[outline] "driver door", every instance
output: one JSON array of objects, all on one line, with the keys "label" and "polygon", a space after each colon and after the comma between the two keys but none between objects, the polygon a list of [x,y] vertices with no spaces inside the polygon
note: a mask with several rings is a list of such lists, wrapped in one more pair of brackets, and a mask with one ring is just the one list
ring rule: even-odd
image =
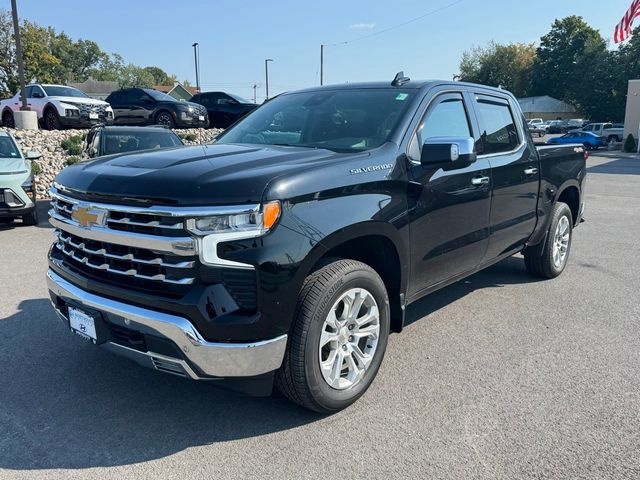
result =
[{"label": "driver door", "polygon": [[462,92],[446,92],[437,96],[432,100],[409,145],[408,154],[411,163],[409,169],[410,184],[409,195],[411,278],[408,295],[416,297],[423,292],[462,273],[472,270],[480,264],[488,245],[491,192],[491,170],[487,160],[479,159],[467,166],[452,169],[420,164],[421,146],[430,138],[439,137],[480,138],[475,134],[467,102]]}]

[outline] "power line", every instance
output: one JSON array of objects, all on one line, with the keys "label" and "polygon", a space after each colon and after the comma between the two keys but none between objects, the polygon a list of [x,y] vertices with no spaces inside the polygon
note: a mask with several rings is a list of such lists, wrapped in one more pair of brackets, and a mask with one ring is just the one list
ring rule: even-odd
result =
[{"label": "power line", "polygon": [[380,35],[404,26],[440,12],[463,2],[465,0],[457,0],[446,5],[433,10],[428,12],[424,14],[401,23],[376,32],[366,35],[350,40],[329,44],[323,44],[326,46],[334,46],[345,45],[353,43],[376,36]]}]

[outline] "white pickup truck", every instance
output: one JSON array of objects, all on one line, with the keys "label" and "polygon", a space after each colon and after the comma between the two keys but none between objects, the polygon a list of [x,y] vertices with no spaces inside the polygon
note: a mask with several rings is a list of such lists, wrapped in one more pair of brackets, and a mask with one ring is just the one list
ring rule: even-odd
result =
[{"label": "white pickup truck", "polygon": [[602,123],[589,123],[585,127],[574,131],[580,131],[591,132],[605,139],[607,143],[623,142],[624,131],[624,127],[622,124]]},{"label": "white pickup truck", "polygon": [[[107,102],[91,98],[79,89],[63,85],[31,84],[25,87],[28,107],[37,113],[39,122],[44,129],[55,130],[67,127],[88,127],[100,123],[113,123],[113,110]],[[15,124],[13,113],[20,110],[22,103],[19,91],[16,95],[0,102],[0,107],[2,126],[14,128]]]}]

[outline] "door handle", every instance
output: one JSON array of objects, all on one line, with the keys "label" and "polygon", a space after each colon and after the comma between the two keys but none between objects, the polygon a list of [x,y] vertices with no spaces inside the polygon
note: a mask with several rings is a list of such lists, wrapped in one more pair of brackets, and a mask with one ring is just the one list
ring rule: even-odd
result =
[{"label": "door handle", "polygon": [[471,181],[472,185],[477,186],[485,185],[489,183],[490,179],[489,177],[481,176],[477,176],[479,177],[474,177]]},{"label": "door handle", "polygon": [[525,169],[524,172],[527,175],[534,175],[538,173],[538,169],[534,167],[530,167]]}]

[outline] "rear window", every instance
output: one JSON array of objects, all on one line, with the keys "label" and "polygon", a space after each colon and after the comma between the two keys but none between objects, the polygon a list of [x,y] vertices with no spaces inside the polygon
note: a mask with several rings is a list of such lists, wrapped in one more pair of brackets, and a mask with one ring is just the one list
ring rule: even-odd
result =
[{"label": "rear window", "polygon": [[104,155],[154,149],[169,148],[182,145],[180,139],[172,132],[137,132],[133,133],[121,132],[104,132]]},{"label": "rear window", "polygon": [[516,125],[511,110],[508,104],[497,99],[495,100],[478,98],[477,105],[478,121],[479,121],[483,147],[483,154],[489,154],[507,152],[516,149],[519,144],[519,140]]}]

